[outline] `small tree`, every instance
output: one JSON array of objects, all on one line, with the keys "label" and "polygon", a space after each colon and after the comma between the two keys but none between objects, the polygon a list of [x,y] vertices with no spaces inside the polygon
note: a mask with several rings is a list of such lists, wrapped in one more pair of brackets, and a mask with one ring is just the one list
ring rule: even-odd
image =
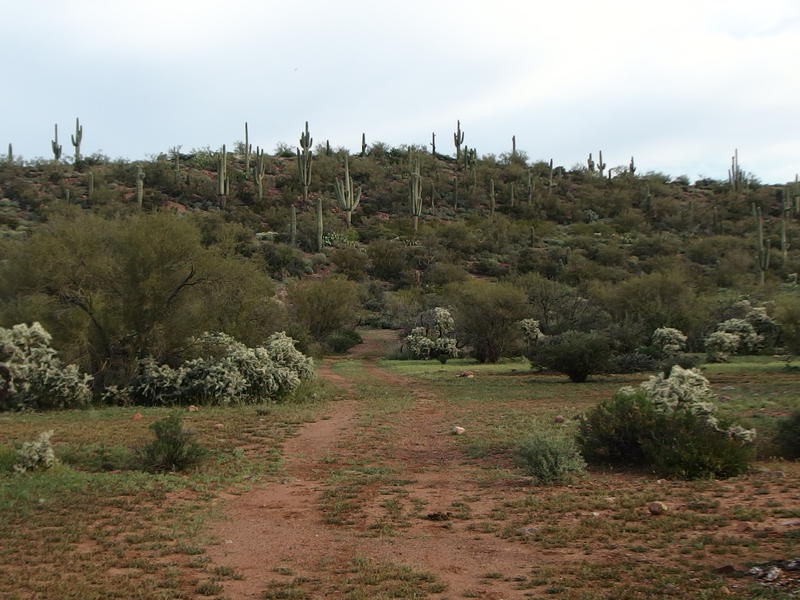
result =
[{"label": "small tree", "polygon": [[597,332],[568,331],[560,335],[547,337],[532,350],[528,357],[533,366],[539,366],[566,374],[571,381],[579,383],[585,382],[590,374],[601,372],[607,368],[610,350],[610,342],[604,334]]}]

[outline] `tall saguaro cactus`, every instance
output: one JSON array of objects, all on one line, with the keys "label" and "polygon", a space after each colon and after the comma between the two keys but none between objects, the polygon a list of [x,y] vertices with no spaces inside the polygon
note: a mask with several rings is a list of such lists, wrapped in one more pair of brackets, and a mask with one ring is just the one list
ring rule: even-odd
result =
[{"label": "tall saguaro cactus", "polygon": [[12,143],[9,143],[8,145],[6,162],[10,166],[13,162],[14,157],[13,154],[13,148]]},{"label": "tall saguaro cactus", "polygon": [[[313,139],[310,134],[307,120],[304,131],[300,133],[299,146],[296,151],[299,180],[303,188],[303,198],[304,206],[308,204],[309,188],[311,183],[312,153],[311,149],[313,143]],[[296,207],[292,203],[290,243],[296,245],[296,231],[297,227],[296,220]]]},{"label": "tall saguaro cactus", "polygon": [[245,165],[244,170],[245,178],[247,178],[249,173],[250,167],[250,159],[252,148],[251,144],[249,142],[249,135],[248,124],[249,123],[245,122],[245,132],[244,151]]},{"label": "tall saguaro cactus", "polygon": [[62,146],[58,142],[58,128],[57,123],[54,126],[54,138],[51,142],[51,146],[54,157],[54,161],[59,161],[61,157],[62,153]]},{"label": "tall saguaro cactus", "polygon": [[431,137],[431,145],[432,149],[431,152],[432,156],[436,157],[436,136],[435,132],[432,132]]},{"label": "tall saguaro cactus", "polygon": [[600,177],[602,178],[604,174],[604,171],[607,165],[603,162],[603,158],[602,151],[598,151],[598,160],[597,167],[599,174]]},{"label": "tall saguaro cactus", "polygon": [[344,176],[344,180],[336,179],[335,184],[335,189],[338,206],[345,212],[346,223],[348,230],[351,226],[352,218],[352,214],[359,204],[362,191],[360,185],[357,190],[354,187],[353,180],[349,173],[349,163],[347,155],[345,155]]},{"label": "tall saguaro cactus", "polygon": [[411,211],[413,218],[413,226],[415,234],[418,230],[419,217],[422,215],[422,178],[420,172],[420,166],[419,159],[416,159],[410,174],[409,185],[409,196]]},{"label": "tall saguaro cactus", "polygon": [[259,203],[263,201],[263,180],[265,172],[264,150],[257,146],[255,153],[255,161],[253,169],[253,178],[256,185]]},{"label": "tall saguaro cactus", "polygon": [[765,275],[769,266],[770,256],[770,244],[768,240],[765,243],[764,232],[764,220],[761,207],[755,203],[752,204],[754,218],[756,219],[757,233],[757,264],[759,271],[759,281],[762,286],[765,284]]},{"label": "tall saguaro cactus", "polygon": [[141,166],[137,166],[136,183],[136,190],[137,204],[139,209],[141,210],[143,206],[143,189],[145,174]]},{"label": "tall saguaro cactus", "polygon": [[516,136],[512,134],[512,153],[511,155],[513,159],[517,156],[516,143]]},{"label": "tall saguaro cactus", "polygon": [[740,169],[738,159],[738,149],[735,149],[732,157],[731,158],[731,167],[728,172],[729,179],[729,183],[733,192],[739,192],[743,190],[744,186],[744,175],[742,170]]},{"label": "tall saguaro cactus", "polygon": [[71,135],[71,142],[74,147],[74,162],[77,164],[80,160],[80,148],[82,140],[83,134],[83,128],[79,122],[79,118],[76,118],[76,122],[75,133]]},{"label": "tall saguaro cactus", "polygon": [[367,145],[366,140],[365,133],[362,132],[361,143],[361,150],[360,155],[361,157],[365,157],[367,152]]},{"label": "tall saguaro cactus", "polygon": [[636,171],[636,167],[633,155],[630,161],[629,168],[629,172],[631,176],[635,176]]},{"label": "tall saguaro cactus", "polygon": [[781,190],[781,209],[781,249],[783,264],[785,265],[788,258],[788,253],[789,245],[787,235],[787,222],[791,213],[791,208],[790,191],[788,186]]},{"label": "tall saguaro cactus", "polygon": [[461,129],[460,124],[460,119],[457,122],[457,130],[453,133],[454,139],[454,144],[456,148],[456,157],[457,161],[460,157],[461,151],[461,146],[464,141],[464,133]]},{"label": "tall saguaro cactus", "polygon": [[593,160],[592,153],[589,153],[587,161],[587,166],[590,173],[593,174],[595,173],[595,161]]},{"label": "tall saguaro cactus", "polygon": [[220,203],[224,206],[227,197],[230,191],[230,180],[227,173],[227,156],[226,145],[223,144],[218,160],[217,177],[217,194],[220,200]]}]

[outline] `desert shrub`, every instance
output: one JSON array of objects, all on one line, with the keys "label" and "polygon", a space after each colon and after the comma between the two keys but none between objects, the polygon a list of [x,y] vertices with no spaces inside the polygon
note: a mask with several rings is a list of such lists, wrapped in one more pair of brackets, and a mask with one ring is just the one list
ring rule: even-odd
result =
[{"label": "desert shrub", "polygon": [[17,457],[18,461],[13,467],[14,471],[20,473],[31,471],[48,469],[55,465],[57,461],[55,455],[51,442],[53,431],[49,430],[41,433],[34,442],[24,442],[21,447],[17,452]]},{"label": "desert shrub", "polygon": [[648,354],[634,351],[615,355],[610,359],[608,369],[612,373],[626,374],[653,371],[658,369],[661,364],[659,360]]},{"label": "desert shrub", "polygon": [[736,335],[739,341],[738,346],[735,351],[738,352],[753,352],[760,346],[764,338],[756,332],[754,326],[748,321],[744,319],[733,318],[717,324],[717,331],[726,333]]},{"label": "desert shrub", "polygon": [[178,413],[174,413],[164,419],[154,422],[150,427],[156,438],[140,449],[138,456],[143,468],[147,470],[156,472],[171,471],[182,471],[200,462],[207,452],[194,438],[194,434],[183,426],[181,417]]},{"label": "desert shrub", "polygon": [[37,321],[30,325],[18,324],[9,329],[0,327],[0,360],[5,366],[7,373],[2,379],[2,394],[0,394],[0,410],[49,409],[80,408],[87,405],[91,397],[90,383],[92,379],[89,375],[81,374],[76,365],[64,365],[50,345],[52,337]]},{"label": "desert shrub", "polygon": [[365,252],[358,248],[348,247],[334,249],[331,253],[331,261],[336,267],[337,271],[350,280],[361,281],[366,277],[369,260]]},{"label": "desert shrub", "polygon": [[517,349],[521,335],[518,324],[520,320],[530,316],[530,311],[525,294],[522,290],[509,283],[494,283],[482,280],[470,280],[460,284],[450,284],[447,292],[455,308],[456,333],[459,340],[472,347],[475,358],[480,362],[497,362],[500,358]]},{"label": "desert shrub", "polygon": [[715,429],[710,430],[708,423],[703,415],[681,410],[669,414],[658,413],[654,422],[654,428],[649,435],[641,437],[644,454],[651,469],[660,474],[688,479],[707,478],[721,478],[739,475],[746,472],[755,454],[755,446],[747,441],[729,436]]},{"label": "desert shrub", "polygon": [[514,451],[514,457],[515,463],[536,479],[537,483],[546,484],[568,482],[578,475],[584,473],[586,464],[579,452],[574,440],[556,432],[543,430],[531,433],[518,444]]},{"label": "desert shrub", "polygon": [[454,329],[454,320],[449,310],[442,307],[436,307],[419,315],[417,319],[423,326],[413,328],[410,333],[404,340],[404,347],[412,358],[423,359],[435,358],[444,364],[451,358],[457,357],[459,353],[456,339],[451,337]]},{"label": "desert shrub", "polygon": [[732,353],[735,353],[740,344],[739,336],[733,333],[722,331],[715,331],[705,338],[705,348],[708,362],[726,362]]},{"label": "desert shrub", "polygon": [[713,395],[707,380],[698,372],[674,367],[670,375],[652,377],[638,388],[623,388],[612,398],[599,404],[582,420],[578,436],[578,443],[585,458],[590,462],[646,467],[661,474],[689,478],[733,476],[745,472],[755,453],[754,440],[755,432],[736,425],[721,423],[714,414]]},{"label": "desert shrub", "polygon": [[674,328],[664,327],[654,330],[651,340],[652,345],[658,352],[660,356],[665,357],[674,356],[685,348],[686,344],[687,338],[680,330]]},{"label": "desert shrub", "polygon": [[787,350],[793,354],[800,355],[800,295],[796,293],[792,294],[787,293],[780,296],[776,303],[776,319],[780,326],[781,335],[781,339]]},{"label": "desert shrub", "polygon": [[129,388],[121,391],[135,402],[150,405],[169,405],[200,400],[216,404],[226,404],[280,399],[299,385],[302,380],[313,378],[313,360],[296,349],[293,340],[283,332],[275,333],[261,346],[250,348],[225,333],[206,333],[192,340],[192,349],[196,356],[176,368],[157,364],[151,357],[141,360],[136,375]]},{"label": "desert shrub", "polygon": [[598,332],[568,331],[560,335],[546,337],[539,343],[528,357],[533,366],[539,366],[565,374],[574,382],[585,382],[590,374],[602,372],[609,366],[609,359],[610,343],[606,336]]},{"label": "desert shrub", "polygon": [[287,288],[287,296],[293,314],[300,323],[307,328],[314,339],[321,342],[329,335],[338,330],[350,328],[356,324],[360,295],[358,284],[341,277],[332,277],[322,280],[312,280],[300,281]]},{"label": "desert shrub", "polygon": [[333,333],[325,339],[325,346],[330,352],[337,353],[343,353],[355,346],[363,342],[363,338],[354,329],[345,329]]},{"label": "desert shrub", "polygon": [[788,417],[779,421],[775,440],[782,456],[788,459],[800,459],[800,410],[797,410]]}]

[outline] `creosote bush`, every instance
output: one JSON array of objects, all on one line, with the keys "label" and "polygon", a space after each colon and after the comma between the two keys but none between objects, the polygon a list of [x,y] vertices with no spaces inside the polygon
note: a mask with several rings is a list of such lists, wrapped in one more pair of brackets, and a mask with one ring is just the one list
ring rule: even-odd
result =
[{"label": "creosote bush", "polygon": [[200,444],[195,441],[193,433],[184,427],[180,414],[174,413],[164,419],[154,422],[150,427],[156,438],[141,449],[138,454],[142,465],[146,470],[157,472],[170,471],[182,471],[200,462],[207,452]]},{"label": "creosote bush", "polygon": [[776,439],[782,458],[793,459],[800,459],[800,410],[797,410],[788,417],[779,421]]},{"label": "creosote bush", "polygon": [[514,451],[514,462],[535,478],[537,483],[542,484],[565,483],[584,473],[586,464],[580,453],[574,440],[552,430],[539,430],[530,434],[518,444]]},{"label": "creosote bush", "polygon": [[602,372],[607,368],[609,361],[610,343],[606,336],[599,332],[568,331],[560,335],[544,337],[527,356],[533,365],[542,367],[566,374],[574,382],[585,382],[590,374]]},{"label": "creosote bush", "polygon": [[755,431],[723,423],[714,416],[713,396],[707,380],[697,372],[675,366],[669,376],[652,377],[638,388],[623,388],[612,398],[595,407],[582,421],[578,437],[578,443],[585,458],[591,463],[610,464],[643,467],[664,475],[693,479],[707,477],[729,477],[745,473],[755,453],[754,443]]}]

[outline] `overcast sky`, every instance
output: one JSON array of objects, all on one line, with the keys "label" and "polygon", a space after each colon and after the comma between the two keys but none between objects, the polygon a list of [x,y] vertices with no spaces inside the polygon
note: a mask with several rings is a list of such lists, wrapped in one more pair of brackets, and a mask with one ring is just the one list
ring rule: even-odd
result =
[{"label": "overcast sky", "polygon": [[435,130],[438,151],[452,153],[456,119],[461,119],[466,144],[482,154],[509,152],[512,134],[531,159],[550,159],[569,168],[602,148],[608,166],[627,164],[633,154],[640,171],[660,171],[676,176],[725,178],[733,150],[738,147],[741,167],[767,183],[786,183],[800,170],[800,8],[799,0],[671,0],[439,1],[340,1],[73,0],[0,0],[0,47],[3,51],[0,102],[0,144],[13,143],[14,153],[27,159],[49,156],[53,125],[57,121],[65,156],[72,153],[69,137],[78,116],[84,126],[83,153],[138,159],[181,145],[184,151],[243,140],[243,122],[249,121],[251,143],[273,150],[279,141],[295,146],[306,119],[316,144],[329,139],[332,145],[359,148],[362,130],[370,143],[427,144]]}]

